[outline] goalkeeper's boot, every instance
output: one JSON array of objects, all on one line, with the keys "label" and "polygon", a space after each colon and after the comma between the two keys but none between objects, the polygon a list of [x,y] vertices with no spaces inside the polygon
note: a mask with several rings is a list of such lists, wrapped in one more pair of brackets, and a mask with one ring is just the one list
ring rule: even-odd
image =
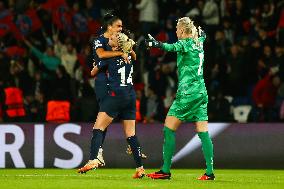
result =
[{"label": "goalkeeper's boot", "polygon": [[153,179],[171,179],[171,173],[166,173],[161,170],[160,171],[148,174],[146,175],[149,177]]},{"label": "goalkeeper's boot", "polygon": [[213,173],[209,175],[205,173],[205,174],[199,177],[198,180],[215,180],[215,177]]},{"label": "goalkeeper's boot", "polygon": [[80,169],[79,168],[77,172],[82,174],[94,169],[98,168],[100,163],[101,162],[97,159],[93,159],[95,160],[89,160],[88,163],[81,168]]},{"label": "goalkeeper's boot", "polygon": [[[132,151],[130,146],[129,144],[126,150],[126,152],[128,155],[132,155]],[[147,156],[143,153],[141,151],[141,158],[143,159],[147,159]]]},{"label": "goalkeeper's boot", "polygon": [[103,156],[103,149],[101,148],[99,148],[99,150],[97,158],[98,159],[100,163],[99,166],[101,167],[105,166],[105,162]]},{"label": "goalkeeper's boot", "polygon": [[139,167],[135,169],[137,170],[136,171],[132,177],[132,178],[136,179],[139,178],[143,178],[145,175],[145,171],[143,167]]}]

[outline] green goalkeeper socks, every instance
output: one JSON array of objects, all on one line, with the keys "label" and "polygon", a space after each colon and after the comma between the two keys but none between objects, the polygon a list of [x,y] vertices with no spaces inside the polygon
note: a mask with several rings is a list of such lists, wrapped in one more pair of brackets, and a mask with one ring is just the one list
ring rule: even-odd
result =
[{"label": "green goalkeeper socks", "polygon": [[172,161],[172,158],[174,154],[175,150],[176,143],[175,140],[175,131],[172,130],[165,126],[164,125],[163,133],[164,131],[164,136],[163,153],[163,161],[162,171],[165,173],[170,173],[170,169]]},{"label": "green goalkeeper socks", "polygon": [[198,132],[198,135],[201,140],[202,145],[203,155],[205,159],[206,163],[206,174],[209,175],[213,173],[213,146],[212,141],[210,137],[208,132]]}]

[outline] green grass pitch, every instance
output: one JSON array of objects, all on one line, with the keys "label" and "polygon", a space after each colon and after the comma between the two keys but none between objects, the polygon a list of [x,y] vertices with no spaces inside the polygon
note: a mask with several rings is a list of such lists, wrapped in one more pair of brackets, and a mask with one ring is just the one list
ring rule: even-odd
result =
[{"label": "green grass pitch", "polygon": [[[133,189],[137,188],[148,189],[181,189],[185,188],[192,189],[254,189],[277,189],[284,189],[284,170],[215,170],[216,180],[214,181],[199,181],[195,179],[204,172],[203,170],[189,169],[172,169],[172,180],[153,180],[147,177],[140,179],[132,179],[132,174],[134,173],[134,169],[108,169],[102,168],[102,169],[90,171],[86,174],[77,174],[75,169],[0,169],[0,189],[43,189],[47,188],[62,189],[77,189],[81,188],[88,189],[88,188],[95,189]],[[147,174],[156,170],[147,170]]]}]

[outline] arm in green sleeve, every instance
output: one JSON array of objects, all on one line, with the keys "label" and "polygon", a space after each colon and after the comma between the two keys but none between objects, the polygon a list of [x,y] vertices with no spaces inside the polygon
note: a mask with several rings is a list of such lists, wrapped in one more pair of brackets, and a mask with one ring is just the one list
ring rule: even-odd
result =
[{"label": "arm in green sleeve", "polygon": [[41,52],[37,49],[34,47],[32,47],[31,50],[34,55],[41,60],[46,56],[45,54]]},{"label": "arm in green sleeve", "polygon": [[173,44],[163,43],[162,45],[162,49],[166,51],[173,52],[183,52],[184,50],[184,46],[182,42],[180,41],[177,42]]}]

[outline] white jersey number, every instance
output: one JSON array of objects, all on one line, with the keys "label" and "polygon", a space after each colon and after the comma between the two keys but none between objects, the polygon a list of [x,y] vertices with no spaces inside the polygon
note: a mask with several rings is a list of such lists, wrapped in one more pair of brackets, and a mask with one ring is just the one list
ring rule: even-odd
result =
[{"label": "white jersey number", "polygon": [[124,66],[118,70],[118,72],[120,75],[121,80],[120,85],[121,86],[127,86],[127,84],[129,84],[133,85],[132,77],[133,71],[133,67],[132,65],[131,70],[126,80],[125,66]]},{"label": "white jersey number", "polygon": [[200,63],[199,61],[198,75],[201,75],[202,73],[202,66],[204,59],[204,53],[199,53],[199,59]]}]

